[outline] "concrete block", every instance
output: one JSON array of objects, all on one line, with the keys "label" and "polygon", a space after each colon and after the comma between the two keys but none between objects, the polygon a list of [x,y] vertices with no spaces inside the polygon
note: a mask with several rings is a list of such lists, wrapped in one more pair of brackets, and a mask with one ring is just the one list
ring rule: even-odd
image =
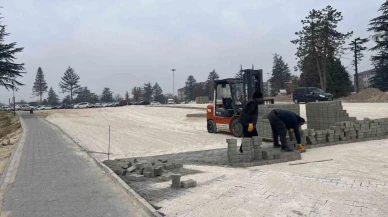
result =
[{"label": "concrete block", "polygon": [[149,171],[144,171],[143,173],[144,177],[151,178],[151,172]]},{"label": "concrete block", "polygon": [[128,180],[133,181],[145,181],[145,177],[143,175],[133,174],[128,175],[127,173]]},{"label": "concrete block", "polygon": [[174,188],[180,188],[181,186],[180,179],[182,175],[180,174],[171,174],[172,183],[171,187]]},{"label": "concrete block", "polygon": [[167,163],[163,165],[163,169],[170,170],[175,168],[175,165],[172,163]]},{"label": "concrete block", "polygon": [[163,171],[161,166],[158,166],[154,168],[154,176],[161,176],[162,175],[162,171]]},{"label": "concrete block", "polygon": [[171,178],[171,174],[163,174],[159,177],[160,181],[166,182],[164,181],[169,181]]},{"label": "concrete block", "polygon": [[181,162],[174,162],[174,168],[183,168],[183,163]]},{"label": "concrete block", "polygon": [[181,187],[184,188],[188,188],[195,187],[197,186],[197,182],[194,180],[191,179],[186,181],[181,181]]},{"label": "concrete block", "polygon": [[136,170],[136,167],[134,166],[132,166],[126,169],[128,174],[129,173],[130,173]]}]

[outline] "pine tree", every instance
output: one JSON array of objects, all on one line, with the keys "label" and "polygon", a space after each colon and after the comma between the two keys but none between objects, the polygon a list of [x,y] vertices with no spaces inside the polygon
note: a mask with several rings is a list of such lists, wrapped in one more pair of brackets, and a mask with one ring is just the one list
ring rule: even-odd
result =
[{"label": "pine tree", "polygon": [[37,95],[35,96],[40,96],[40,101],[38,102],[42,103],[42,98],[44,93],[47,92],[48,87],[46,82],[45,79],[44,74],[40,66],[37,71],[36,77],[35,80],[33,87],[33,94]]},{"label": "pine tree", "polygon": [[369,26],[368,31],[374,32],[372,38],[376,45],[369,50],[378,52],[374,55],[373,55],[371,59],[376,69],[375,76],[370,79],[372,86],[381,90],[382,91],[388,91],[388,52],[387,54],[388,46],[388,1],[385,1],[381,6],[378,11],[382,13],[382,15],[375,18],[371,20]]},{"label": "pine tree", "polygon": [[73,95],[80,87],[79,82],[80,78],[78,74],[75,73],[74,69],[73,69],[69,66],[67,70],[65,72],[63,77],[61,77],[61,81],[60,81],[59,85],[62,90],[63,93],[69,92],[70,94],[71,101],[73,101]]},{"label": "pine tree", "polygon": [[327,91],[332,94],[336,98],[343,97],[349,95],[349,90],[352,85],[352,83],[349,77],[349,75],[346,69],[338,58],[330,58],[328,62],[327,69],[328,75],[329,73],[328,80],[328,84]]},{"label": "pine tree", "polygon": [[243,78],[242,65],[240,65],[240,70],[236,73],[235,78],[243,79],[241,78]]},{"label": "pine tree", "polygon": [[213,101],[214,95],[214,81],[218,79],[219,79],[219,77],[218,73],[214,70],[210,72],[208,76],[207,82],[207,86],[206,90],[207,94],[208,95],[210,100]]},{"label": "pine tree", "polygon": [[[6,25],[1,25],[1,21],[2,17],[0,19],[0,86],[4,86],[7,90],[11,89],[18,90],[17,86],[22,86],[25,85],[17,81],[17,77],[22,77],[22,74],[25,74],[24,67],[24,63],[19,64],[14,62],[17,58],[14,56],[18,53],[22,52],[24,48],[20,47],[15,49],[16,42],[8,44],[5,43],[5,37],[9,35],[9,33],[6,33]],[[1,16],[1,12],[0,15]]]},{"label": "pine tree", "polygon": [[272,95],[274,95],[279,92],[280,89],[286,89],[286,83],[290,81],[291,79],[291,75],[290,70],[288,64],[283,61],[282,56],[278,55],[279,54],[274,54],[273,60],[272,77],[270,78],[271,94]]},{"label": "pine tree", "polygon": [[302,30],[295,33],[299,38],[290,42],[294,44],[298,45],[296,55],[298,58],[298,68],[302,70],[306,60],[313,61],[308,64],[315,64],[317,70],[316,74],[319,78],[321,89],[326,90],[327,84],[327,79],[328,75],[326,70],[327,63],[330,58],[340,56],[343,52],[346,39],[350,38],[353,33],[354,32],[342,33],[337,30],[338,23],[343,20],[343,14],[330,6],[328,6],[321,10],[317,10],[313,9],[306,18],[307,19],[301,21],[304,26]]},{"label": "pine tree", "polygon": [[74,92],[78,95],[77,96],[74,100],[74,102],[78,103],[83,102],[87,102],[91,103],[92,97],[92,95],[95,93],[91,93],[91,91],[87,88],[89,87],[81,87],[79,88],[78,88],[76,92]]},{"label": "pine tree", "polygon": [[132,96],[133,94],[133,99],[135,102],[139,102],[140,98],[141,100],[142,94],[142,88],[140,87],[134,87],[131,92]]},{"label": "pine tree", "polygon": [[186,99],[189,101],[193,101],[194,99],[194,94],[195,88],[197,83],[195,79],[191,74],[190,77],[189,75],[185,84],[185,89]]},{"label": "pine tree", "polygon": [[120,94],[116,94],[114,98],[114,99],[116,102],[120,102],[122,99],[121,95]]},{"label": "pine tree", "polygon": [[154,100],[160,103],[162,103],[166,100],[164,98],[163,91],[159,84],[156,82],[153,87],[153,96]]},{"label": "pine tree", "polygon": [[152,100],[153,92],[153,87],[151,83],[152,82],[147,82],[149,83],[144,83],[143,88],[143,101],[150,102]]},{"label": "pine tree", "polygon": [[101,97],[101,101],[104,102],[112,102],[113,100],[113,92],[109,90],[111,89],[106,87],[103,90]]},{"label": "pine tree", "polygon": [[48,96],[47,101],[49,105],[58,105],[58,103],[59,99],[57,95],[51,86],[48,93]]},{"label": "pine tree", "polygon": [[66,95],[62,101],[63,104],[71,104],[71,100],[70,95]]},{"label": "pine tree", "polygon": [[125,93],[125,101],[128,102],[129,102],[129,93],[127,90]]}]

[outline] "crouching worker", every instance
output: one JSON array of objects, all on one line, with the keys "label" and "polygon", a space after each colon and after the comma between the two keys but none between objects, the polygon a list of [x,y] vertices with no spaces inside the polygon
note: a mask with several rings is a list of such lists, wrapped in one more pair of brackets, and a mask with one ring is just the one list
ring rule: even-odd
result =
[{"label": "crouching worker", "polygon": [[[305,123],[305,120],[296,114],[290,111],[278,109],[274,109],[269,113],[268,117],[272,130],[273,139],[274,143],[274,148],[278,148],[281,147],[282,151],[292,152],[294,150],[288,146],[286,138],[287,134],[287,131],[294,132],[296,140],[298,144],[298,148],[303,152],[305,151],[301,143],[301,139],[299,129],[299,127]],[[281,145],[279,145],[278,136],[280,139]]]},{"label": "crouching worker", "polygon": [[[258,136],[258,133],[256,127],[258,116],[258,105],[262,103],[262,98],[263,96],[261,92],[257,91],[253,93],[252,98],[252,99],[247,102],[243,107],[239,117],[239,122],[240,122],[242,126],[243,136],[244,138],[249,137]],[[240,153],[244,152],[243,151],[242,148],[242,144],[240,147]]]}]

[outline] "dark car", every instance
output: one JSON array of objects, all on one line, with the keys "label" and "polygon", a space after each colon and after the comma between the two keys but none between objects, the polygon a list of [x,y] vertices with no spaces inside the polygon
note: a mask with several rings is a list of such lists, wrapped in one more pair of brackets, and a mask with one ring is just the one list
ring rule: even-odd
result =
[{"label": "dark car", "polygon": [[308,102],[330,101],[334,100],[333,99],[333,95],[326,92],[318,88],[314,87],[301,87],[299,88],[294,89],[293,94],[293,100],[295,104],[299,104],[301,102],[307,103]]}]

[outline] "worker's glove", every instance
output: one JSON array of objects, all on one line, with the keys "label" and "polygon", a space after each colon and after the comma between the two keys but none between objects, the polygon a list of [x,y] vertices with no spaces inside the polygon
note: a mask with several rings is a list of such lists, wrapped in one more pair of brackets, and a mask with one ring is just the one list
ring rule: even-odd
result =
[{"label": "worker's glove", "polygon": [[253,130],[253,124],[251,122],[248,126],[248,132],[252,132]]},{"label": "worker's glove", "polygon": [[292,133],[294,132],[294,129],[290,128],[292,129],[289,129],[289,132]]},{"label": "worker's glove", "polygon": [[305,149],[302,144],[298,144],[298,148],[300,149],[300,152],[305,152]]}]

